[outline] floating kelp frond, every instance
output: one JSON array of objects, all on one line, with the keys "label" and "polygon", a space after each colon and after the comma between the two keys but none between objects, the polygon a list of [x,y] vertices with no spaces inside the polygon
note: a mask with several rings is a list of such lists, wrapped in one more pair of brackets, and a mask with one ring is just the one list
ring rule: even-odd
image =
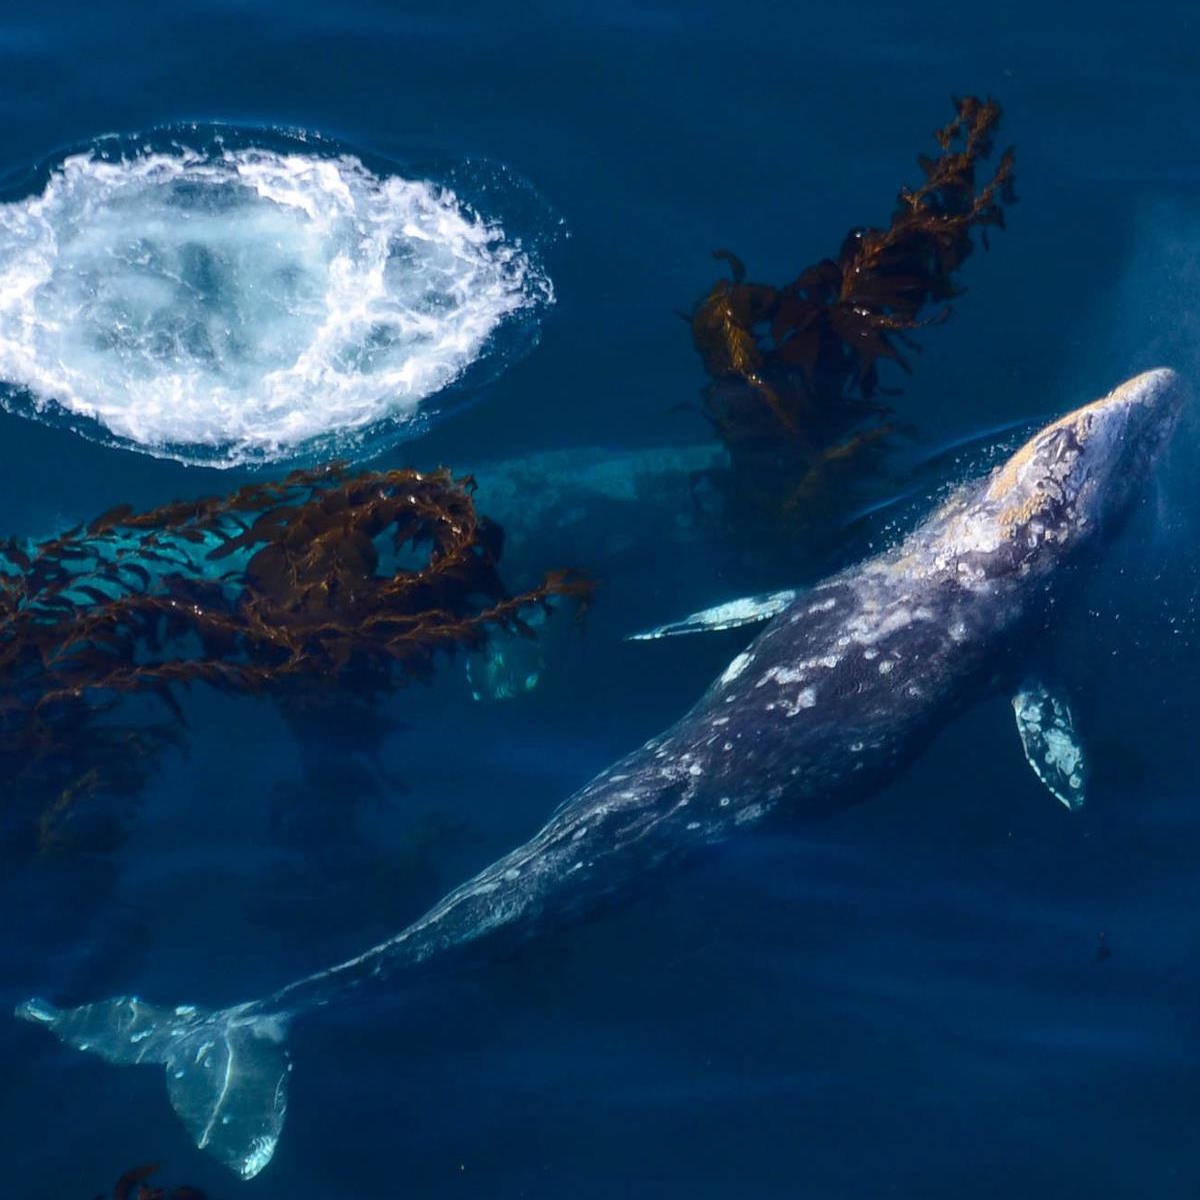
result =
[{"label": "floating kelp frond", "polygon": [[956,118],[935,133],[941,154],[917,159],[926,177],[916,189],[902,188],[887,229],[857,228],[848,233],[836,258],[822,260],[782,287],[746,281],[743,263],[726,250],[715,255],[729,264],[732,278],[718,281],[690,318],[694,343],[713,382],[705,393],[705,411],[734,458],[734,475],[745,475],[747,484],[794,505],[806,502],[831,467],[862,458],[895,430],[883,421],[888,410],[878,402],[880,360],[890,360],[908,372],[904,349],[914,348],[910,332],[949,316],[948,300],[959,292],[954,276],[973,249],[975,232],[985,242],[988,228],[1004,226],[1004,205],[1013,202],[1014,151],[1005,150],[987,183],[976,185],[976,166],[992,152],[1002,110],[994,100],[955,99]]},{"label": "floating kelp frond", "polygon": [[[188,1185],[181,1185],[174,1188],[152,1185],[146,1182],[160,1170],[161,1164],[154,1162],[132,1168],[123,1173],[114,1185],[112,1193],[113,1200],[206,1200],[206,1194],[199,1189]],[[104,1200],[101,1196],[96,1200]]]},{"label": "floating kelp frond", "polygon": [[172,685],[200,681],[231,691],[274,690],[295,695],[298,685],[352,688],[356,697],[431,674],[437,653],[482,649],[495,631],[535,636],[529,618],[562,596],[586,603],[592,585],[570,570],[551,571],[532,589],[512,596],[498,574],[503,538],[500,528],[476,512],[470,478],[456,479],[447,471],[348,472],[337,466],[294,472],[281,481],[255,483],[227,496],[174,502],[140,514],[125,505],[45,542],[0,544],[0,760],[34,772],[44,766],[55,790],[42,818],[52,824],[78,797],[100,787],[137,784],[136,754],[121,755],[145,735],[99,722],[121,694],[156,694],[178,716]]},{"label": "floating kelp frond", "polygon": [[0,551],[9,568],[0,579],[0,705],[14,706],[29,686],[36,686],[38,707],[87,689],[127,692],[198,680],[243,691],[295,676],[330,679],[351,668],[387,664],[400,668],[400,677],[428,677],[436,651],[482,647],[491,628],[527,630],[522,614],[563,595],[583,600],[591,587],[571,571],[549,572],[533,590],[510,596],[497,573],[503,533],[473,508],[471,480],[454,480],[447,470],[348,474],[337,466],[291,473],[284,481],[249,485],[227,497],[177,502],[140,514],[123,505],[83,527],[28,548],[9,541]]}]

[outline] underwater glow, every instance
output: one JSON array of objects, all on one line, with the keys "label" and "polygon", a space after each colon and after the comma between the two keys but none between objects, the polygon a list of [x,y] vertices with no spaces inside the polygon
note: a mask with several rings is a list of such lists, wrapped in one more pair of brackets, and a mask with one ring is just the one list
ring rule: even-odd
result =
[{"label": "underwater glow", "polygon": [[0,376],[13,390],[4,403],[20,411],[85,426],[83,431],[158,455],[225,466],[333,450],[343,455],[376,426],[412,427],[424,402],[490,352],[499,329],[519,316],[526,322],[553,297],[549,281],[525,248],[446,189],[428,181],[372,172],[359,158],[302,140],[279,149],[233,144],[218,133],[193,150],[175,138],[161,147],[105,140],[54,165],[39,192],[0,205]]}]

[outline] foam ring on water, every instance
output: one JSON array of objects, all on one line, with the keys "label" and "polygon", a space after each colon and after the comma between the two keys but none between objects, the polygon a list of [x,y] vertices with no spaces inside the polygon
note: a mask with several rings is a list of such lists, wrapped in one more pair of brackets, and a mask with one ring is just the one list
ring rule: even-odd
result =
[{"label": "foam ring on water", "polygon": [[420,429],[432,401],[485,359],[502,359],[535,340],[538,314],[553,298],[552,286],[532,251],[450,189],[425,179],[371,170],[358,156],[310,136],[276,135],[268,146],[236,132],[192,127],[182,135],[103,139],[42,169],[41,190],[0,204],[0,377],[4,407],[159,456],[225,467],[362,450],[382,428],[394,439]]}]

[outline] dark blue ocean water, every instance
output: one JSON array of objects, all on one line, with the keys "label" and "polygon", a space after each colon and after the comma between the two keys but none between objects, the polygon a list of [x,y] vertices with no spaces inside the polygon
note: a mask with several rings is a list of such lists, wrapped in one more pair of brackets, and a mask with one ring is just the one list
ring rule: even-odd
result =
[{"label": "dark blue ocean water", "polygon": [[[193,1147],[165,1101],[160,1070],[112,1068],[21,1024],[0,1021],[0,1152],[9,1196],[91,1197],[133,1163],[162,1158],[169,1181],[196,1183],[215,1197],[1191,1197],[1200,1193],[1200,828],[1195,699],[1200,683],[1198,435],[1191,416],[1132,525],[1044,649],[1071,688],[1094,766],[1088,809],[1072,817],[1029,774],[1002,698],[948,726],[911,771],[868,804],[811,828],[750,838],[609,913],[434,996],[383,990],[369,1003],[298,1022],[289,1120],[272,1166],[240,1184]],[[1019,201],[989,254],[972,257],[953,320],[929,333],[900,405],[926,449],[1017,419],[1055,415],[1149,365],[1200,369],[1200,60],[1189,5],[595,4],[206,3],[13,5],[0,6],[0,167],[19,169],[96,135],[196,120],[312,130],[396,161],[477,160],[506,165],[527,180],[570,230],[545,258],[558,293],[539,347],[425,436],[386,453],[379,465],[476,466],[542,451],[604,446],[614,453],[703,442],[708,430],[693,407],[703,374],[678,317],[714,280],[713,247],[732,246],[760,277],[779,280],[835,248],[849,224],[882,220],[955,92],[993,93],[1005,106],[1004,141],[1017,145]],[[541,687],[510,704],[473,704],[457,665],[389,701],[383,757],[396,785],[374,795],[336,744],[301,739],[269,701],[189,693],[187,751],[167,756],[112,850],[15,860],[1,870],[0,1011],[35,992],[72,1002],[128,991],[168,1003],[226,1004],[262,993],[378,941],[534,829],[560,799],[683,712],[747,638],[739,632],[646,647],[620,641],[627,631],[784,580],[703,535],[669,538],[620,508],[567,537],[550,526],[514,540],[508,566],[518,583],[566,555],[605,583],[583,635],[554,630]],[[0,530],[34,537],[131,499],[143,504],[224,488],[245,479],[99,446],[60,429],[0,416]]]}]

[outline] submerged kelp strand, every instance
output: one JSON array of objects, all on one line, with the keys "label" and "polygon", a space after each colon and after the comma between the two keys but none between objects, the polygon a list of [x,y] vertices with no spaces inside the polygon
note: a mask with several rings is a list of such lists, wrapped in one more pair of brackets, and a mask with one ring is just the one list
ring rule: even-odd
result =
[{"label": "submerged kelp strand", "polygon": [[723,482],[758,509],[806,505],[837,470],[875,460],[895,428],[878,396],[891,393],[880,382],[879,364],[888,360],[907,373],[913,331],[948,318],[951,299],[961,291],[955,275],[972,252],[976,234],[986,247],[988,228],[1004,226],[1004,206],[1014,202],[1014,150],[1004,150],[987,182],[977,183],[979,162],[992,154],[1002,111],[995,100],[955,99],[956,117],[935,133],[939,155],[917,158],[925,180],[916,188],[902,187],[887,228],[858,227],[848,232],[836,257],[823,259],[783,286],[747,282],[744,264],[728,250],[715,253],[729,265],[731,278],[719,280],[690,316],[694,344],[713,383],[704,392],[704,411],[731,453],[733,478]]},{"label": "submerged kelp strand", "polygon": [[[522,614],[559,596],[585,598],[591,586],[571,571],[550,571],[534,589],[509,596],[498,573],[503,533],[474,509],[470,479],[455,480],[447,470],[348,473],[336,466],[294,472],[280,482],[250,484],[229,496],[171,503],[140,514],[123,505],[80,527],[27,549],[11,540],[0,551],[11,568],[0,581],[0,670],[5,674],[0,705],[15,706],[22,683],[36,687],[39,708],[85,689],[125,692],[199,680],[243,691],[299,675],[329,679],[353,667],[390,663],[403,678],[428,676],[437,650],[480,649],[492,628],[527,630]],[[423,553],[424,562],[406,566],[406,556]]]},{"label": "submerged kelp strand", "polygon": [[[173,688],[198,681],[232,692],[269,690],[285,698],[299,686],[333,694],[345,687],[356,699],[433,673],[437,654],[482,650],[495,631],[534,637],[532,618],[562,597],[586,604],[592,585],[573,570],[551,570],[531,589],[511,595],[500,577],[503,531],[475,510],[472,481],[442,469],[352,473],[338,465],[293,472],[281,481],[253,483],[225,496],[177,501],[140,513],[125,504],[46,541],[0,545],[0,761],[18,774],[46,770],[52,797],[40,812],[51,824],[82,795],[104,788],[135,789],[142,780],[137,749],[157,746],[182,719]],[[155,695],[167,705],[169,730],[108,724],[106,719],[122,695]]]},{"label": "submerged kelp strand", "polygon": [[[182,1185],[172,1188],[152,1184],[148,1181],[161,1170],[161,1163],[151,1162],[131,1168],[123,1173],[115,1183],[112,1192],[113,1200],[206,1200],[206,1193],[189,1185]],[[95,1200],[103,1200],[103,1196],[98,1196]]]}]

